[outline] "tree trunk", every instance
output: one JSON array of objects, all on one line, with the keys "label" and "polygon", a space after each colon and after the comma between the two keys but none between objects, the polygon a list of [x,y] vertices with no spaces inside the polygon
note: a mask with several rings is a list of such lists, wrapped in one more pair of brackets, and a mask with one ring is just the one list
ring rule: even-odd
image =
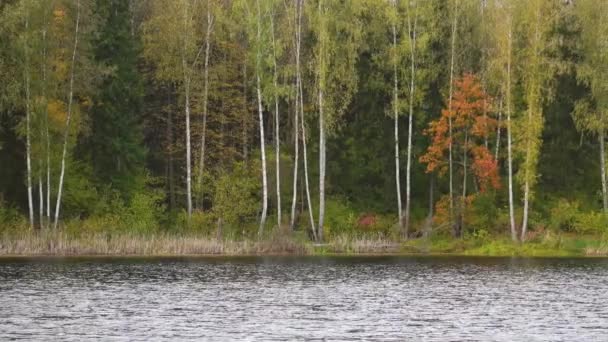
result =
[{"label": "tree trunk", "polygon": [[242,147],[243,161],[247,162],[248,158],[248,116],[249,110],[248,106],[247,89],[247,64],[248,63],[244,62],[243,67],[243,87],[244,105],[244,109],[242,127]]},{"label": "tree trunk", "polygon": [[274,96],[275,104],[275,160],[276,173],[275,175],[276,183],[277,209],[277,226],[281,228],[281,202],[280,179],[280,138],[279,105],[277,73],[277,62],[275,41],[274,24],[274,19],[271,14],[270,20],[272,32],[273,61],[274,72],[273,79],[273,83],[275,92]]},{"label": "tree trunk", "polygon": [[413,108],[415,89],[415,80],[416,74],[415,63],[416,53],[415,55],[417,28],[417,1],[414,5],[414,19],[413,26],[411,22],[410,10],[408,10],[408,35],[410,39],[410,89],[408,127],[407,167],[406,165],[406,198],[405,221],[405,225],[403,234],[405,239],[407,240],[409,233],[411,202],[411,172],[413,123]]},{"label": "tree trunk", "polygon": [[[399,142],[398,99],[398,77],[397,66],[398,62],[397,47],[397,35],[396,24],[393,24],[392,29],[393,36],[394,60],[393,70],[394,74],[394,97],[393,101],[394,117],[394,142],[395,164],[395,179],[397,198],[398,220],[398,224],[401,232],[403,229],[403,223],[402,202],[401,195],[400,172],[400,157]],[[396,8],[396,1],[392,3]]]},{"label": "tree trunk", "polygon": [[186,168],[187,174],[186,178],[187,194],[187,207],[188,219],[190,219],[192,214],[192,210],[191,171],[191,146],[190,123],[190,88],[189,80],[187,78],[185,81],[185,104],[186,126]]},{"label": "tree trunk", "polygon": [[605,132],[603,128],[602,128],[599,135],[600,151],[600,162],[601,174],[602,190],[603,208],[604,214],[608,214],[608,194],[606,174],[605,146]]},{"label": "tree trunk", "polygon": [[498,162],[500,148],[501,134],[502,129],[501,128],[502,123],[503,103],[502,97],[501,97],[499,105],[498,115],[497,126],[496,134],[495,155],[495,160]]},{"label": "tree trunk", "polygon": [[68,102],[68,108],[66,122],[66,126],[64,132],[63,147],[61,163],[61,167],[59,181],[56,204],[54,225],[54,229],[57,230],[60,210],[61,201],[66,164],[68,141],[71,121],[73,100],[74,77],[75,61],[78,42],[79,25],[80,17],[80,0],[77,0],[77,16],[76,20],[74,44],[73,48],[71,64],[70,80]]},{"label": "tree trunk", "polygon": [[[319,216],[317,236],[319,242],[323,241],[324,233],[325,199],[325,173],[326,149],[325,142],[326,138],[325,125],[325,121],[323,109],[323,104],[325,68],[323,58],[323,38],[320,38],[319,43],[319,75],[318,104],[319,108]],[[320,0],[318,9],[321,23],[320,24],[322,27],[324,22],[322,10],[323,8],[321,0]],[[321,27],[320,31],[323,36],[325,28]]]},{"label": "tree trunk", "polygon": [[294,127],[294,148],[293,181],[293,188],[291,208],[290,223],[290,229],[293,231],[295,228],[295,217],[296,213],[297,193],[298,172],[299,164],[299,126],[298,128],[299,107],[298,103],[299,99],[299,91],[296,90],[296,102],[295,106]]},{"label": "tree trunk", "polygon": [[299,88],[300,94],[300,111],[301,115],[300,119],[301,127],[302,140],[303,154],[304,176],[305,180],[305,186],[308,208],[310,223],[313,236],[314,240],[319,240],[319,239],[315,225],[313,210],[312,205],[310,190],[309,178],[307,158],[307,152],[306,133],[304,116],[303,103],[303,90],[301,81],[301,77],[300,80]]},{"label": "tree trunk", "polygon": [[[524,163],[525,168],[524,195],[523,216],[521,232],[520,241],[524,242],[526,237],[528,221],[529,204],[530,188],[530,180],[531,154],[531,148],[530,143],[531,135],[528,128],[527,137],[526,155]],[[532,109],[531,105],[528,109],[528,127],[531,127],[532,119]]]},{"label": "tree trunk", "polygon": [[49,121],[47,89],[47,45],[46,41],[47,27],[46,16],[44,23],[45,27],[42,32],[43,38],[43,66],[42,70],[43,78],[43,89],[44,109],[45,115],[44,120],[45,129],[44,136],[46,144],[45,148],[46,160],[46,219],[45,226],[47,229],[50,225],[50,219],[51,215],[50,208],[51,185],[50,158],[51,151],[50,146]]},{"label": "tree trunk", "polygon": [[261,84],[260,77],[258,74],[257,79],[257,91],[258,105],[259,121],[260,143],[261,152],[262,170],[263,201],[262,206],[262,211],[260,221],[260,225],[258,235],[262,236],[263,232],[267,214],[268,197],[267,178],[266,162],[265,149],[265,141],[263,119],[262,99],[261,90]]},{"label": "tree trunk", "polygon": [[295,105],[294,128],[294,158],[293,187],[290,222],[290,228],[293,232],[295,225],[296,207],[297,197],[298,170],[299,166],[299,125],[298,121],[299,115],[300,87],[299,89],[300,81],[300,50],[301,12],[301,4],[300,0],[296,0],[296,42],[296,90]]},{"label": "tree trunk", "polygon": [[[507,122],[507,130],[508,174],[509,208],[510,225],[512,241],[517,242],[517,235],[515,223],[514,205],[513,186],[513,163],[512,140],[511,106],[511,64],[512,42],[512,28],[511,26],[508,35],[508,47],[507,70],[506,106]],[[508,19],[512,20],[512,18]]]},{"label": "tree trunk", "polygon": [[203,125],[201,139],[201,144],[199,166],[197,178],[198,204],[199,209],[202,209],[203,203],[204,192],[202,188],[203,184],[202,185],[205,162],[206,138],[208,107],[208,92],[209,84],[208,75],[210,51],[210,38],[212,27],[213,18],[211,13],[209,0],[207,2],[207,29],[205,39],[204,77],[203,106]]},{"label": "tree trunk", "polygon": [[[458,0],[454,0],[454,8],[451,37],[451,55],[450,68],[449,91],[448,109],[451,113],[452,108],[453,88],[454,68],[455,61],[456,39],[458,19]],[[450,222],[452,226],[452,230],[454,237],[456,234],[456,227],[454,224],[454,203],[453,196],[454,198],[453,175],[453,162],[452,125],[451,114],[448,119],[449,131],[449,144],[448,148],[449,154],[449,200]]]},{"label": "tree trunk", "polygon": [[[25,99],[26,111],[26,155],[27,177],[27,184],[28,206],[30,229],[34,230],[34,210],[33,205],[32,182],[31,152],[31,140],[30,123],[31,119],[30,106],[30,86],[29,63],[29,59],[27,41],[24,42],[25,64],[24,70],[26,101]],[[25,17],[25,33],[27,36],[29,29],[29,13],[26,12]]]},{"label": "tree trunk", "polygon": [[263,109],[261,87],[261,81],[260,77],[261,67],[261,16],[259,0],[257,0],[257,45],[258,43],[257,52],[257,66],[256,75],[257,87],[256,85],[257,94],[259,123],[260,145],[261,152],[262,172],[263,200],[258,236],[263,234],[267,214],[268,198],[267,175],[266,165],[265,144]]},{"label": "tree trunk", "polygon": [[[173,118],[172,111],[170,108],[168,111],[167,126],[167,139],[168,149],[167,153],[168,161],[168,171],[169,193],[169,201],[170,209],[172,210],[176,209],[176,202],[174,168],[174,160],[173,155],[172,146],[174,142],[173,133]],[[172,102],[169,95],[168,97],[168,105]]]},{"label": "tree trunk", "polygon": [[324,233],[323,231],[325,210],[325,148],[325,142],[326,138],[325,133],[325,126],[323,108],[323,91],[321,88],[319,91],[319,213],[318,234],[317,238],[320,243],[323,239]]}]

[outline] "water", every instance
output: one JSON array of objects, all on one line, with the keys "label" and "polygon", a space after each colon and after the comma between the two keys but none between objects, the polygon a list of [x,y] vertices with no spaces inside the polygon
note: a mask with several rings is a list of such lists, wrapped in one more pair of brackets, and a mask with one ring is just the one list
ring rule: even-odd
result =
[{"label": "water", "polygon": [[608,259],[409,258],[402,257],[348,258],[284,258],[154,259],[0,260],[0,340],[20,339],[46,341],[118,340],[139,341],[162,340],[264,340],[302,340],[463,341],[608,341]]}]

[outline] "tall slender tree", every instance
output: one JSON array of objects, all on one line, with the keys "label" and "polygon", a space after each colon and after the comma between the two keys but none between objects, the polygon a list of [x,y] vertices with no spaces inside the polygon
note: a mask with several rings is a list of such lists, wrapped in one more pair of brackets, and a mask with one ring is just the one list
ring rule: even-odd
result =
[{"label": "tall slender tree", "polygon": [[66,167],[66,163],[68,147],[72,116],[74,91],[75,66],[76,62],[76,55],[78,50],[81,7],[80,0],[76,0],[76,14],[74,34],[74,41],[72,51],[69,84],[68,103],[67,116],[63,136],[63,143],[61,159],[61,166],[58,184],[57,196],[55,209],[54,228],[56,230],[58,226],[63,187]]}]

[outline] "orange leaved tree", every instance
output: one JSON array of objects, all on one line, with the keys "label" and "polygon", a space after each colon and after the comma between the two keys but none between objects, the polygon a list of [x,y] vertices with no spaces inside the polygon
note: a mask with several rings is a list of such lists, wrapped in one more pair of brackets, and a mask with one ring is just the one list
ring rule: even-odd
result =
[{"label": "orange leaved tree", "polygon": [[[427,165],[426,173],[438,171],[440,175],[444,174],[448,166],[448,157],[449,147],[451,142],[454,159],[454,164],[460,166],[462,181],[461,185],[462,195],[456,206],[457,220],[453,221],[452,232],[455,237],[461,236],[467,197],[467,185],[473,183],[480,192],[484,192],[489,188],[497,189],[500,185],[498,166],[497,162],[485,143],[495,130],[497,123],[495,119],[488,115],[492,99],[485,93],[477,77],[472,74],[467,74],[454,81],[454,90],[451,109],[443,109],[440,117],[431,123],[425,133],[431,137],[431,143],[426,152],[419,160]],[[450,120],[452,125],[451,134],[449,128]],[[469,173],[473,176],[469,179]]]}]

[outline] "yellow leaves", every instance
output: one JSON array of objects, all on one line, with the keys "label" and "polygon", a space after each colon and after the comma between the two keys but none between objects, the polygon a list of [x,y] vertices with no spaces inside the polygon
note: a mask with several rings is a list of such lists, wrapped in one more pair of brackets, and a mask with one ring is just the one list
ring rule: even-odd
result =
[{"label": "yellow leaves", "polygon": [[54,21],[60,22],[63,21],[66,15],[64,8],[58,7],[53,10],[53,17]]},{"label": "yellow leaves", "polygon": [[47,107],[49,118],[49,120],[53,126],[60,126],[66,121],[67,117],[67,111],[66,104],[62,101],[54,99],[49,100]]}]

